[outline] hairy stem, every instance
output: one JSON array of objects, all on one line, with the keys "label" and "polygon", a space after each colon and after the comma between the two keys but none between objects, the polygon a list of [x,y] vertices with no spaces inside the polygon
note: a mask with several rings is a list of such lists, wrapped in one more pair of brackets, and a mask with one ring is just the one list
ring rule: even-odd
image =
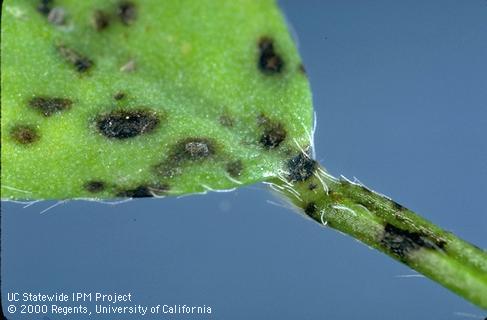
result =
[{"label": "hairy stem", "polygon": [[[458,238],[453,234],[438,227],[394,201],[359,184],[343,179],[336,179],[328,174],[309,158],[307,167],[297,162],[300,172],[292,174],[285,178],[272,181],[273,188],[286,196],[293,204],[302,209],[305,214],[317,222],[345,233],[407,265],[482,308],[487,309],[487,252]],[[305,169],[309,169],[311,162],[314,170],[307,173]]]}]

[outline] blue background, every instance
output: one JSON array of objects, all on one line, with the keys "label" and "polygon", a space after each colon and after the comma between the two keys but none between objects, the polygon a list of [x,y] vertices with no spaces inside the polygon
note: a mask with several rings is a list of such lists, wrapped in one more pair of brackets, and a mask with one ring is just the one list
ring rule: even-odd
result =
[{"label": "blue background", "polygon": [[[212,306],[212,317],[197,316],[196,319],[461,319],[486,316],[484,312],[426,278],[405,276],[416,274],[402,265],[346,236],[316,224],[287,209],[267,203],[280,201],[259,185],[232,192],[165,199],[142,199],[114,206],[78,201],[66,203],[41,214],[52,202],[38,203],[27,208],[15,203],[2,203],[2,287],[4,308],[6,291],[60,292],[83,291],[132,292],[136,304],[191,304]],[[318,122],[316,141],[317,156],[332,174],[357,178],[370,187],[391,197],[467,240],[487,249],[487,142],[487,0],[392,1],[338,1],[279,1],[297,37],[313,90]],[[131,319],[136,317],[99,316],[92,319]],[[183,316],[174,316],[167,319],[190,319]],[[52,320],[68,318],[49,316]],[[14,319],[31,319],[27,317],[10,317]]]}]

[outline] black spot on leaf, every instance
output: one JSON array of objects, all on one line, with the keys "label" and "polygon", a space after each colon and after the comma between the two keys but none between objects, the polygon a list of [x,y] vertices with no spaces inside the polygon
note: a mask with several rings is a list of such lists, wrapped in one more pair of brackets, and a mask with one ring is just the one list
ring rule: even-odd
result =
[{"label": "black spot on leaf", "polygon": [[156,174],[166,177],[171,178],[182,173],[182,165],[186,162],[192,162],[201,161],[212,157],[216,152],[216,145],[212,139],[200,137],[192,137],[190,138],[186,138],[179,141],[171,148],[168,159],[154,166]]},{"label": "black spot on leaf", "polygon": [[234,178],[238,178],[241,174],[243,169],[243,164],[241,160],[238,160],[234,161],[227,163],[226,168],[227,173],[232,177]]},{"label": "black spot on leaf", "polygon": [[317,209],[317,207],[315,203],[313,202],[309,202],[304,208],[304,210],[305,214],[311,217],[316,213]]},{"label": "black spot on leaf", "polygon": [[63,45],[61,45],[57,47],[58,51],[63,58],[74,67],[77,72],[83,73],[85,72],[93,66],[93,62],[90,59],[74,50]]},{"label": "black spot on leaf", "polygon": [[109,26],[110,22],[110,18],[108,14],[101,10],[96,10],[93,12],[92,19],[92,24],[96,31],[101,31],[105,29]]},{"label": "black spot on leaf", "polygon": [[150,197],[167,192],[169,189],[168,185],[154,186],[140,185],[132,189],[123,190],[116,195],[119,197],[139,198]]},{"label": "black spot on leaf", "polygon": [[188,138],[179,142],[175,145],[173,153],[173,157],[176,161],[189,160],[198,160],[207,158],[214,154],[215,150],[214,143],[210,140],[206,138]]},{"label": "black spot on leaf", "polygon": [[40,0],[38,5],[37,8],[38,12],[46,16],[48,15],[52,8],[52,5],[53,1],[51,0]]},{"label": "black spot on leaf", "polygon": [[126,95],[125,94],[124,92],[118,92],[112,97],[116,100],[120,100],[124,99]]},{"label": "black spot on leaf", "polygon": [[425,234],[403,230],[395,226],[388,223],[385,226],[383,235],[380,243],[388,250],[403,260],[411,253],[422,248],[434,250],[442,250],[447,242],[441,239],[432,239]]},{"label": "black spot on leaf", "polygon": [[259,40],[258,45],[259,51],[258,66],[261,71],[265,74],[273,75],[272,74],[280,73],[284,67],[284,63],[282,59],[275,51],[274,47],[274,43],[272,39],[267,37],[264,37]]},{"label": "black spot on leaf", "polygon": [[276,122],[272,121],[264,115],[260,115],[258,118],[258,122],[260,126],[264,128],[263,134],[261,136],[259,142],[264,148],[268,150],[276,148],[284,141],[287,135],[287,132],[284,127],[280,122]]},{"label": "black spot on leaf", "polygon": [[122,197],[138,198],[149,197],[153,197],[153,195],[150,189],[146,186],[141,185],[133,189],[130,189],[122,191],[117,194],[117,196]]},{"label": "black spot on leaf", "polygon": [[234,126],[234,119],[228,115],[221,115],[219,119],[220,124],[225,127],[230,128]]},{"label": "black spot on leaf", "polygon": [[300,64],[299,66],[299,70],[302,74],[306,74],[306,70],[303,64]]},{"label": "black spot on leaf", "polygon": [[132,24],[135,20],[137,16],[137,14],[136,7],[134,3],[130,1],[123,1],[119,3],[118,8],[117,14],[119,17],[123,24],[128,25]]},{"label": "black spot on leaf", "polygon": [[139,135],[149,133],[158,127],[160,121],[156,112],[144,109],[137,109],[135,110],[116,110],[104,115],[99,116],[96,120],[96,127],[101,134],[108,138],[119,139],[121,140],[135,137]]},{"label": "black spot on leaf", "polygon": [[288,172],[287,179],[291,182],[299,182],[304,181],[311,177],[314,173],[317,167],[317,162],[308,155],[301,152],[299,154],[288,160],[286,165]]},{"label": "black spot on leaf", "polygon": [[10,135],[13,140],[18,143],[24,145],[28,145],[33,143],[39,140],[40,136],[37,130],[34,126],[28,125],[15,125],[10,131]]},{"label": "black spot on leaf", "polygon": [[32,98],[29,102],[29,106],[39,112],[46,117],[52,116],[54,114],[69,109],[73,102],[69,99],[52,97],[40,96]]},{"label": "black spot on leaf", "polygon": [[272,149],[276,148],[285,140],[287,133],[283,126],[279,123],[276,124],[271,126],[265,127],[264,132],[261,137],[260,140],[261,145],[266,149]]},{"label": "black spot on leaf", "polygon": [[96,180],[92,180],[87,182],[84,184],[84,189],[91,193],[96,193],[101,192],[106,189],[106,184],[102,181]]}]

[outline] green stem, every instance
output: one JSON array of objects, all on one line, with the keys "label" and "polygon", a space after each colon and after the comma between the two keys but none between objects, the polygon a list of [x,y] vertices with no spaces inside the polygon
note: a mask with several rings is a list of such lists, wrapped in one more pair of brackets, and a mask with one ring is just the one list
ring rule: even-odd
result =
[{"label": "green stem", "polygon": [[487,252],[460,239],[451,233],[443,230],[392,200],[361,185],[344,179],[337,179],[329,175],[314,162],[312,175],[305,173],[311,163],[303,165],[303,161],[296,161],[299,168],[298,174],[291,174],[285,179],[277,179],[272,182],[274,188],[283,194],[306,214],[318,223],[323,224],[347,234],[374,248],[379,250],[430,278],[480,307],[487,309]]}]

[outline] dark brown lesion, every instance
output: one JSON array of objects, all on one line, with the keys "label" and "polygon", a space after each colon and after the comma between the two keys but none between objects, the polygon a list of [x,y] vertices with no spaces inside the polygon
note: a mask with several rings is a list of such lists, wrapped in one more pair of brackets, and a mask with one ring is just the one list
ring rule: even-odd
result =
[{"label": "dark brown lesion", "polygon": [[37,6],[37,8],[38,12],[47,17],[50,11],[52,10],[53,0],[40,0]]},{"label": "dark brown lesion", "polygon": [[160,122],[159,115],[154,111],[147,109],[129,109],[127,110],[116,110],[109,113],[98,116],[95,121],[96,128],[105,137],[112,139],[124,140],[152,132],[159,126]]},{"label": "dark brown lesion", "polygon": [[83,188],[87,191],[91,193],[98,193],[104,191],[106,188],[106,184],[104,181],[98,180],[90,180],[83,185]]},{"label": "dark brown lesion", "polygon": [[41,113],[44,117],[49,117],[57,113],[67,110],[71,107],[72,103],[70,99],[65,98],[42,96],[38,96],[31,99],[28,103],[30,107]]},{"label": "dark brown lesion", "polygon": [[118,92],[115,94],[114,94],[113,98],[118,101],[123,99],[127,96],[126,95],[124,92],[120,91]]},{"label": "dark brown lesion", "polygon": [[76,51],[75,50],[64,45],[58,45],[57,49],[59,53],[64,60],[73,66],[78,73],[83,73],[89,70],[93,65],[93,61],[82,54]]},{"label": "dark brown lesion", "polygon": [[257,118],[258,125],[263,128],[263,132],[259,140],[260,145],[265,149],[269,150],[274,149],[280,146],[282,142],[287,138],[287,132],[283,124],[279,122],[270,120],[267,116],[262,114]]},{"label": "dark brown lesion", "polygon": [[215,152],[215,145],[212,140],[205,138],[187,138],[180,141],[174,145],[172,155],[172,159],[177,162],[188,160],[192,161],[205,159],[211,157]]},{"label": "dark brown lesion", "polygon": [[276,51],[274,47],[274,41],[269,37],[262,37],[258,42],[259,55],[258,60],[258,67],[264,74],[271,75],[276,74],[282,72],[284,66],[284,62],[280,55]]},{"label": "dark brown lesion", "polygon": [[217,151],[217,146],[213,139],[202,137],[188,137],[180,140],[172,146],[167,159],[159,163],[154,166],[154,171],[157,175],[169,178],[176,176],[182,173],[182,165],[188,162],[200,162],[211,158],[215,156]]},{"label": "dark brown lesion", "polygon": [[117,197],[138,198],[150,197],[154,197],[155,195],[159,195],[167,193],[170,189],[169,186],[164,184],[165,185],[159,185],[155,186],[149,185],[138,185],[137,187],[128,189],[122,190],[117,193]]},{"label": "dark brown lesion", "polygon": [[446,240],[433,238],[422,232],[415,232],[404,230],[389,223],[384,226],[384,231],[380,243],[390,252],[403,261],[407,259],[411,253],[421,249],[426,249],[444,251]]},{"label": "dark brown lesion", "polygon": [[136,20],[137,16],[137,10],[135,4],[131,1],[121,1],[118,5],[117,10],[117,14],[121,21],[124,25],[130,25]]},{"label": "dark brown lesion", "polygon": [[315,202],[309,202],[309,203],[305,205],[304,210],[305,214],[311,217],[313,217],[317,211],[317,206]]},{"label": "dark brown lesion", "polygon": [[91,23],[92,23],[93,28],[97,31],[101,31],[107,29],[110,24],[110,17],[105,11],[101,10],[95,10],[92,15]]},{"label": "dark brown lesion", "polygon": [[219,116],[219,123],[223,126],[229,128],[233,127],[235,122],[233,118],[230,116],[226,114]]},{"label": "dark brown lesion", "polygon": [[225,168],[227,173],[232,177],[234,178],[238,178],[241,176],[243,169],[243,162],[240,160],[235,160],[237,161],[232,161],[228,163],[227,163]]},{"label": "dark brown lesion", "polygon": [[302,153],[304,152],[299,152],[297,155],[289,159],[286,164],[286,168],[288,173],[286,177],[290,182],[300,182],[308,180],[309,178],[313,176],[318,166],[317,162],[308,154]]},{"label": "dark brown lesion", "polygon": [[17,143],[23,145],[28,145],[32,144],[36,142],[40,139],[40,136],[38,131],[36,127],[31,125],[25,124],[19,124],[17,125],[16,125],[10,129],[10,137]]}]

